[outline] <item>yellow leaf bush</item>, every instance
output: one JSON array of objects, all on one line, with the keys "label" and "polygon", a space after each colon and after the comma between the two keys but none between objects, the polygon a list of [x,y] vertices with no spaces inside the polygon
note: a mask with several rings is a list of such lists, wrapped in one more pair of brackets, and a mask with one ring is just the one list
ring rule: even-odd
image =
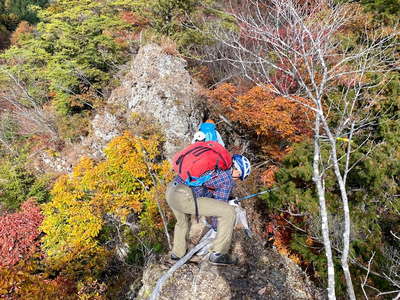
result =
[{"label": "yellow leaf bush", "polygon": [[154,229],[162,229],[162,224],[158,208],[163,205],[161,199],[157,198],[166,181],[171,179],[172,175],[168,161],[162,160],[160,156],[161,136],[155,134],[145,139],[126,132],[121,136],[114,138],[104,150],[106,158],[98,163],[87,157],[83,158],[74,168],[72,174],[61,176],[55,183],[51,192],[52,196],[52,201],[42,206],[45,218],[41,227],[45,235],[43,241],[43,249],[46,253],[49,264],[57,271],[90,277],[103,269],[110,252],[99,243],[98,237],[105,224],[105,216],[110,215],[124,223],[128,215],[133,214],[137,217],[142,235],[147,232],[154,234]]}]

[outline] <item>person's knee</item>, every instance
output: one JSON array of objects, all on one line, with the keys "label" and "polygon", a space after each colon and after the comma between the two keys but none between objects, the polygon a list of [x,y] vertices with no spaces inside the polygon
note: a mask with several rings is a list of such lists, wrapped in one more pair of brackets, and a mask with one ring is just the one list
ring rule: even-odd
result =
[{"label": "person's knee", "polygon": [[188,220],[187,222],[186,218],[179,218],[179,220],[178,218],[175,226],[177,226],[181,228],[187,228],[188,226]]}]

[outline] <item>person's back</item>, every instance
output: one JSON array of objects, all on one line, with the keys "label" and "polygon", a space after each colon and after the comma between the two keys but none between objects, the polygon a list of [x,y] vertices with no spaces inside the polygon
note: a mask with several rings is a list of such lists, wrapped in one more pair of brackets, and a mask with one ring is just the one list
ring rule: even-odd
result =
[{"label": "person's back", "polygon": [[206,142],[196,142],[188,146],[181,151],[174,155],[172,165],[175,171],[181,178],[185,180],[185,184],[192,186],[202,185],[206,181],[210,179],[209,176],[204,175],[207,171],[220,169],[223,170],[230,169],[232,165],[232,157],[228,150],[216,141],[210,141]]}]

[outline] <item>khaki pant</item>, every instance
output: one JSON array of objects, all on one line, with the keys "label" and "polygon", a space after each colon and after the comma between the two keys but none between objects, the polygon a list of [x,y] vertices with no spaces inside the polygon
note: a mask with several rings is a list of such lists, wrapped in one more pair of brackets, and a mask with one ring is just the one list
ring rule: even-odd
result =
[{"label": "khaki pant", "polygon": [[[179,257],[181,257],[185,255],[187,248],[187,239],[189,231],[189,215],[195,215],[195,205],[193,195],[189,186],[172,182],[168,186],[166,194],[166,199],[174,214],[177,220],[175,227],[174,234],[173,253]],[[235,222],[236,215],[234,207],[222,201],[220,201],[210,198],[202,197],[197,199],[199,216],[213,216],[217,217],[218,221],[217,235],[209,251],[226,254],[228,252],[231,244],[232,234]]]}]

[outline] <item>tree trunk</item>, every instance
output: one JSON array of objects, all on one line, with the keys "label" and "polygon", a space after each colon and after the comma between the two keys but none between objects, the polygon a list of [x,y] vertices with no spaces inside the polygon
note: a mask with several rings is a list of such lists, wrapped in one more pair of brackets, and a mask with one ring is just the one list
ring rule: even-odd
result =
[{"label": "tree trunk", "polygon": [[316,186],[317,190],[318,198],[320,206],[321,224],[321,228],[327,261],[328,277],[328,299],[332,300],[336,299],[335,292],[335,282],[334,273],[335,273],[332,254],[331,243],[329,235],[329,229],[328,216],[325,197],[325,193],[319,168],[320,160],[320,143],[319,145],[320,138],[319,134],[320,126],[320,116],[317,112],[315,119],[315,125],[314,148],[313,171],[313,180]]},{"label": "tree trunk", "polygon": [[[347,193],[347,191],[344,179],[340,170],[337,152],[336,143],[336,139],[333,135],[329,127],[326,119],[322,115],[322,121],[323,127],[328,137],[331,147],[331,155],[334,171],[338,185],[340,190],[343,207],[344,220],[343,243],[343,247],[341,259],[341,263],[342,267],[345,277],[348,295],[351,300],[355,300],[356,299],[352,282],[351,275],[349,269],[348,260],[350,244],[350,235],[351,223]],[[347,173],[347,170],[343,171]]]}]

